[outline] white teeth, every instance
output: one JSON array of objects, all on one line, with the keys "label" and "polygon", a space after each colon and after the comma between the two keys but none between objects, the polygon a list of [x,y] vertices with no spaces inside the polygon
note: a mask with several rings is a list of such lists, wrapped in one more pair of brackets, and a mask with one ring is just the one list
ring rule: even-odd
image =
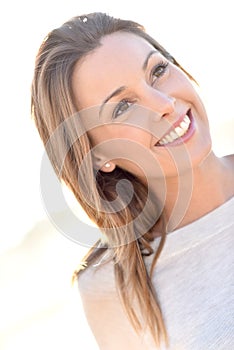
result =
[{"label": "white teeth", "polygon": [[172,142],[173,140],[173,139],[169,134],[168,136],[167,134],[166,139],[168,142]]},{"label": "white teeth", "polygon": [[184,129],[181,127],[177,127],[176,126],[175,131],[180,138],[181,135],[182,137],[184,133]]},{"label": "white teeth", "polygon": [[175,131],[171,131],[170,133],[170,137],[171,136],[174,141],[178,136]]},{"label": "white teeth", "polygon": [[186,114],[183,120],[180,124],[179,126],[178,126],[172,131],[166,135],[158,142],[160,145],[164,145],[174,141],[175,140],[184,135],[187,131],[191,122],[188,116]]},{"label": "white teeth", "polygon": [[186,129],[188,125],[186,122],[182,121],[180,124],[180,126],[182,129]]}]

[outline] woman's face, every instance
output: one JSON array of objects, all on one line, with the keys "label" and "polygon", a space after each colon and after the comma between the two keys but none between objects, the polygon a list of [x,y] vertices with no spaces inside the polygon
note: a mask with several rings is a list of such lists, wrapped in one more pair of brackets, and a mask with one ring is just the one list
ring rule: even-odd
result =
[{"label": "woman's face", "polygon": [[[73,76],[73,90],[76,102],[92,144],[94,151],[96,165],[104,171],[112,171],[116,165],[140,177],[144,174],[148,177],[155,178],[162,176],[170,177],[189,168],[198,166],[204,159],[210,151],[211,145],[209,129],[206,113],[203,105],[191,81],[186,74],[160,54],[152,45],[142,38],[130,33],[117,32],[102,38],[100,47],[89,54],[80,62],[76,65]],[[112,165],[108,168],[103,166],[106,161]]]}]

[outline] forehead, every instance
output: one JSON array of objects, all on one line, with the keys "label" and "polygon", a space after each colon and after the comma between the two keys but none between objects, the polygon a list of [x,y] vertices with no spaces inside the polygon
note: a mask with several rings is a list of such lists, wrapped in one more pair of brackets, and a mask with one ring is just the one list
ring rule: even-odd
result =
[{"label": "forehead", "polygon": [[86,108],[100,103],[113,91],[121,86],[134,84],[134,80],[140,72],[146,57],[153,48],[153,46],[143,38],[131,33],[118,32],[105,36],[101,40],[101,46],[100,46],[92,52],[88,54],[82,62],[77,64],[74,71],[73,78],[73,91],[78,104],[80,108]]}]

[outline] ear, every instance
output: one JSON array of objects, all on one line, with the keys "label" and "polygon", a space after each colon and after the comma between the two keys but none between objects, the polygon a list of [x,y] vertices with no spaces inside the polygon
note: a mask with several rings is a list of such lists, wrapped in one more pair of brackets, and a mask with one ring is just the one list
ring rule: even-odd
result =
[{"label": "ear", "polygon": [[112,162],[106,162],[100,169],[101,171],[105,172],[109,173],[107,172],[112,172],[116,167],[116,165]]},{"label": "ear", "polygon": [[93,154],[93,159],[94,167],[98,170],[100,170],[104,172],[112,172],[115,168],[116,166],[114,162],[112,161],[106,161],[106,159],[102,156],[95,154]]}]

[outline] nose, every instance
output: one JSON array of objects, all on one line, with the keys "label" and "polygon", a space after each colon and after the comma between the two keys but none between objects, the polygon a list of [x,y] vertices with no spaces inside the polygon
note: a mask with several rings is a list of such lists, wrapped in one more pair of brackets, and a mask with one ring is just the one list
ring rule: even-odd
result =
[{"label": "nose", "polygon": [[147,94],[145,94],[144,99],[144,106],[153,111],[153,117],[154,121],[159,121],[161,118],[166,117],[173,113],[175,110],[175,105],[176,99],[168,94],[151,87],[149,87],[149,90]]}]

